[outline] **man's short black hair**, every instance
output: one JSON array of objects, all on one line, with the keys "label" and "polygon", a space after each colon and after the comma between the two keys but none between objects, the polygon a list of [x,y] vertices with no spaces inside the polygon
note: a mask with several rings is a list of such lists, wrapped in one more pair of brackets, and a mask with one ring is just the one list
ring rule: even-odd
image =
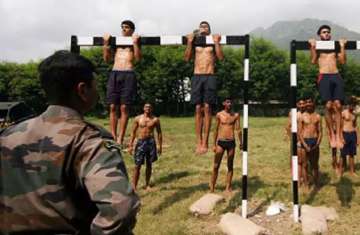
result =
[{"label": "man's short black hair", "polygon": [[304,101],[308,100],[312,100],[310,101],[314,102],[314,98],[312,96],[308,96],[304,98]]},{"label": "man's short black hair", "polygon": [[224,103],[227,99],[228,100],[232,101],[233,100],[232,97],[228,96],[224,98],[223,101]]},{"label": "man's short black hair", "polygon": [[209,28],[209,33],[211,33],[211,29],[210,24],[206,21],[201,21],[199,25],[203,24],[207,24]]},{"label": "man's short black hair", "polygon": [[134,32],[135,30],[135,25],[132,21],[128,20],[124,20],[121,24],[122,26],[124,24],[129,26]]},{"label": "man's short black hair", "polygon": [[327,30],[331,31],[331,27],[328,25],[321,25],[318,30],[317,33],[317,35],[321,35],[320,34],[323,29],[329,29]]},{"label": "man's short black hair", "polygon": [[91,61],[80,55],[63,50],[56,52],[52,55],[43,60],[40,64],[38,68],[39,76],[41,85],[45,92],[49,102],[52,104],[66,104],[69,100],[70,95],[71,95],[78,83],[83,82],[87,85],[91,87],[91,83],[94,78],[95,67]]}]

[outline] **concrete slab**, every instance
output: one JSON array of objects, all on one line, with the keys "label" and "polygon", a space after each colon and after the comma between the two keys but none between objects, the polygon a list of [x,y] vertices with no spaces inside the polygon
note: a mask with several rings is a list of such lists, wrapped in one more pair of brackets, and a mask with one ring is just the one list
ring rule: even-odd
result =
[{"label": "concrete slab", "polygon": [[206,194],[190,206],[190,208],[189,208],[191,212],[192,213],[196,215],[206,215],[210,214],[217,203],[223,201],[224,199],[224,197],[223,196],[211,193],[207,193],[209,194]]},{"label": "concrete slab", "polygon": [[265,229],[257,225],[251,221],[242,217],[238,214],[232,213],[227,213],[223,215],[222,216],[220,222],[218,225],[222,231],[223,232],[228,235],[258,235],[265,234]]},{"label": "concrete slab", "polygon": [[301,216],[302,230],[303,234],[307,235],[316,234],[328,234],[327,218],[326,213],[323,212],[328,210],[318,207],[312,207],[308,205],[303,205],[301,208]]}]

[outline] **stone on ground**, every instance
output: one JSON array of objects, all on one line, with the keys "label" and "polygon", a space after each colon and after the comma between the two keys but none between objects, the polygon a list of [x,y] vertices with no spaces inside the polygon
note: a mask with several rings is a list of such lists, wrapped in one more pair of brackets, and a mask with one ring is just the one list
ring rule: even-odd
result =
[{"label": "stone on ground", "polygon": [[302,228],[303,234],[327,234],[328,232],[327,220],[334,220],[338,218],[338,216],[334,208],[320,207],[312,207],[308,205],[303,205],[301,208],[301,218]]},{"label": "stone on ground", "polygon": [[193,214],[198,215],[207,215],[211,213],[217,203],[224,200],[224,197],[216,194],[211,193],[207,193],[209,194],[206,194],[190,206],[190,210]]},{"label": "stone on ground", "polygon": [[265,234],[265,229],[257,225],[251,221],[242,217],[238,214],[232,213],[227,213],[223,215],[222,216],[220,222],[218,225],[222,231],[223,232],[228,235],[256,235]]}]

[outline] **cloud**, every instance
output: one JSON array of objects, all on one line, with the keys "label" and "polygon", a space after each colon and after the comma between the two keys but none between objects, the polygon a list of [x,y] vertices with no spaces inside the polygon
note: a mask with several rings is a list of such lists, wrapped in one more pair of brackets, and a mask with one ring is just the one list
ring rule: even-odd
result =
[{"label": "cloud", "polygon": [[33,1],[25,0],[0,0],[0,21],[2,25],[0,29],[0,60],[23,62],[33,59],[42,58],[59,49],[69,48],[70,36],[74,34],[81,36],[87,36],[102,35],[107,32],[113,35],[120,35],[120,22],[125,19],[132,19],[136,24],[138,33],[144,35],[174,35],[185,34],[197,27],[200,21],[207,20],[211,25],[213,32],[224,34],[245,34],[257,27],[268,27],[275,22],[281,20],[299,20],[305,18],[316,18],[329,20],[356,31],[360,31],[360,17],[357,11],[360,6],[359,1],[349,0],[336,1],[324,0],[294,0],[290,1],[276,0],[224,0],[220,1],[210,0],[185,0],[181,1],[171,0],[107,0],[103,1],[95,0],[37,0]]}]

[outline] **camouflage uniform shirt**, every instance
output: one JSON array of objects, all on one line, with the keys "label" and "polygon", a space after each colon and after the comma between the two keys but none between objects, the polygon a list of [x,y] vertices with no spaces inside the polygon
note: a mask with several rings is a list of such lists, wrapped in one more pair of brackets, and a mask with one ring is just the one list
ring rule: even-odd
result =
[{"label": "camouflage uniform shirt", "polygon": [[57,234],[61,233],[72,234],[130,234],[135,223],[135,217],[140,204],[139,199],[129,184],[127,172],[120,152],[109,133],[103,129],[84,121],[82,116],[76,111],[67,107],[51,105],[44,113],[37,117],[6,128],[0,133],[0,234],[11,234],[18,232],[25,234]]}]

